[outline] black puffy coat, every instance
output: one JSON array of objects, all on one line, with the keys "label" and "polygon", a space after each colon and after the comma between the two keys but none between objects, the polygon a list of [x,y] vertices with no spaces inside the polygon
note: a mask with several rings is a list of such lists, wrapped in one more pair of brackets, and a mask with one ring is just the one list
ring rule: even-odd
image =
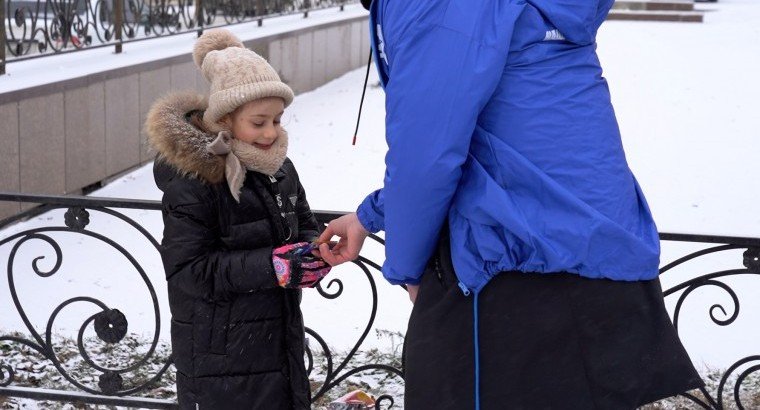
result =
[{"label": "black puffy coat", "polygon": [[[248,170],[240,195],[240,204],[234,200],[224,179],[221,158],[205,154],[205,144],[214,137],[189,124],[187,113],[206,108],[199,96],[181,93],[158,101],[150,111],[146,128],[150,142],[159,155],[154,170],[156,183],[163,192],[164,234],[161,253],[167,278],[171,315],[171,339],[177,373],[178,400],[181,408],[202,409],[304,409],[310,406],[309,385],[304,364],[304,327],[299,305],[301,292],[278,287],[271,259],[272,249],[286,243],[312,240],[318,236],[318,225],[310,210],[293,164],[288,159],[273,178]],[[278,193],[282,200],[275,201]]]}]

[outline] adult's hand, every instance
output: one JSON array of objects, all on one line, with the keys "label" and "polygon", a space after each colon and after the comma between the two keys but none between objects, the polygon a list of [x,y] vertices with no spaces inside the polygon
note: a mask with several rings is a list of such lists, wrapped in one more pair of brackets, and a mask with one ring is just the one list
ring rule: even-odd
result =
[{"label": "adult's hand", "polygon": [[[319,238],[319,242],[325,242],[320,245],[319,250],[320,256],[328,263],[334,266],[351,261],[357,258],[365,240],[369,233],[363,226],[354,212],[340,217],[330,222],[325,230]],[[340,237],[338,243],[331,248],[327,242],[334,236]]]},{"label": "adult's hand", "polygon": [[419,285],[415,285],[407,284],[406,286],[409,296],[410,299],[413,304],[416,302],[417,295],[419,290]]}]

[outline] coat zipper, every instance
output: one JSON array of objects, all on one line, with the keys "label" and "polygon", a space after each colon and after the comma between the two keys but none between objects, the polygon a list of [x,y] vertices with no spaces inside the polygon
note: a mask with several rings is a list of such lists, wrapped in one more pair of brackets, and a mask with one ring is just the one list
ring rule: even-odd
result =
[{"label": "coat zipper", "polygon": [[479,324],[479,312],[478,301],[479,291],[471,291],[461,280],[458,285],[465,297],[469,297],[472,293],[473,297],[473,334],[474,356],[474,410],[480,410],[481,406],[480,395],[480,367]]}]

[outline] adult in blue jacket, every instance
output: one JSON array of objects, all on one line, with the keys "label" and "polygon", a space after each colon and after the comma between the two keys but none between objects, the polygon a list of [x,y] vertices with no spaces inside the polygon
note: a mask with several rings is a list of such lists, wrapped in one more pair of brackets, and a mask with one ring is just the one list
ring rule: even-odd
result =
[{"label": "adult in blue jacket", "polygon": [[342,237],[338,246],[330,252],[324,244],[320,253],[333,265],[356,258],[367,233],[385,230],[386,252],[383,274],[392,284],[406,284],[415,303],[406,339],[406,404],[409,409],[440,408],[631,408],[702,385],[678,338],[664,308],[658,276],[659,240],[646,200],[627,164],[608,89],[596,53],[595,37],[614,0],[424,0],[373,0],[370,21],[374,56],[386,94],[386,135],[389,148],[383,188],[369,195],[355,212],[331,223],[321,238]]}]

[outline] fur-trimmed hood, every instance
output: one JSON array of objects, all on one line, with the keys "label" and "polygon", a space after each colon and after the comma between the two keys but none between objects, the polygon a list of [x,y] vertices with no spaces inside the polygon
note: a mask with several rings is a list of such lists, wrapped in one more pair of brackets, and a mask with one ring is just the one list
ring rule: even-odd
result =
[{"label": "fur-trimmed hood", "polygon": [[239,196],[248,171],[253,171],[272,176],[280,171],[286,159],[288,144],[288,133],[282,128],[277,129],[277,137],[268,149],[262,149],[234,138],[229,130],[222,130],[215,134],[208,130],[215,129],[202,119],[206,105],[202,96],[189,93],[179,93],[167,96],[157,101],[149,111],[146,123],[146,132],[150,144],[159,154],[157,161],[165,163],[176,169],[183,176],[192,176],[212,185],[226,180],[234,200],[239,201]]},{"label": "fur-trimmed hood", "polygon": [[145,125],[145,129],[149,145],[158,155],[156,160],[166,162],[184,176],[189,176],[197,178],[207,183],[215,184],[225,180],[225,157],[214,155],[207,150],[207,145],[215,139],[216,135],[205,132],[191,123],[189,113],[206,111],[207,101],[202,95],[192,92],[179,92],[170,94],[157,100],[149,110]]}]

